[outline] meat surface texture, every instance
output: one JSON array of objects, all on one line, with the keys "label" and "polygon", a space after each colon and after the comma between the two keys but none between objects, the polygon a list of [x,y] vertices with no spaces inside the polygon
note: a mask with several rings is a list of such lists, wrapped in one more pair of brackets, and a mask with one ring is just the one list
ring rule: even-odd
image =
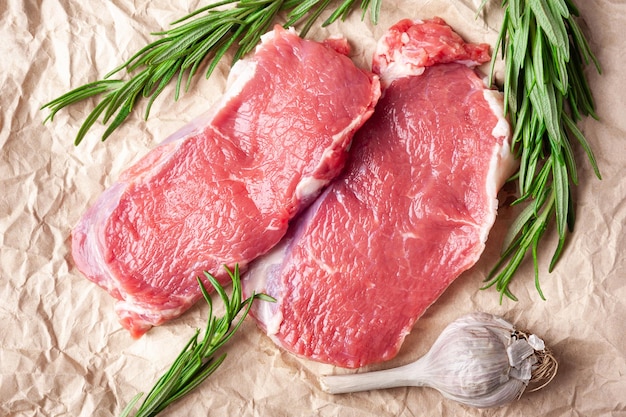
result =
[{"label": "meat surface texture", "polygon": [[373,65],[386,85],[374,114],[356,135],[345,170],[291,226],[287,236],[268,254],[256,260],[244,277],[244,292],[265,292],[277,299],[277,303],[259,303],[254,306],[252,314],[272,339],[286,350],[310,359],[339,366],[353,368],[390,359],[396,355],[415,322],[455,279],[478,260],[496,215],[498,190],[515,166],[511,153],[509,125],[504,117],[501,94],[487,88],[471,66],[489,60],[487,46],[466,45],[440,18],[428,21],[400,21],[380,41]]},{"label": "meat surface texture", "polygon": [[[369,72],[358,69],[347,56],[324,44],[301,39],[293,32],[277,27],[265,36],[252,58],[238,62],[232,70],[226,94],[211,110],[166,140],[124,172],[116,183],[107,189],[79,221],[72,235],[72,255],[79,270],[117,299],[115,309],[123,326],[136,338],[152,327],[180,315],[202,296],[196,277],[208,271],[223,284],[231,283],[223,265],[233,268],[236,263],[243,271],[250,261],[272,248],[286,233],[289,220],[318,196],[322,188],[343,169],[353,134],[371,114],[380,94],[378,78]],[[328,45],[340,46],[341,52],[347,52],[347,42],[335,40]]]}]

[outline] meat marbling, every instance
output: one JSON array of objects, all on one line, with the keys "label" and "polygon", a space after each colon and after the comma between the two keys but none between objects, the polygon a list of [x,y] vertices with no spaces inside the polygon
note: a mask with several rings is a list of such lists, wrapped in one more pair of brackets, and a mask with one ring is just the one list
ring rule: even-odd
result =
[{"label": "meat marbling", "polygon": [[286,232],[289,220],[316,197],[324,186],[342,170],[353,134],[371,114],[380,94],[379,79],[369,72],[358,69],[346,55],[347,42],[335,39],[325,44],[301,39],[295,33],[278,27],[265,35],[252,58],[239,61],[232,70],[226,94],[210,111],[170,137],[123,173],[117,182],[105,191],[73,229],[72,254],[79,271],[117,298],[115,309],[123,326],[136,338],[152,327],[180,315],[201,297],[196,277],[207,270],[225,285],[230,281],[223,267],[238,264],[243,271],[250,261],[276,245]]},{"label": "meat marbling", "polygon": [[374,114],[355,136],[346,169],[299,218],[293,222],[287,235],[271,252],[256,260],[244,277],[244,293],[264,292],[276,298],[277,303],[260,303],[253,306],[252,314],[275,342],[287,350],[313,360],[351,368],[388,360],[396,355],[415,322],[457,276],[475,264],[481,253],[496,215],[498,190],[515,165],[509,146],[509,125],[504,117],[500,93],[487,88],[472,67],[488,60],[488,45],[468,45],[439,18],[427,21],[400,21],[380,41],[373,60],[373,70],[380,73],[384,88]]}]

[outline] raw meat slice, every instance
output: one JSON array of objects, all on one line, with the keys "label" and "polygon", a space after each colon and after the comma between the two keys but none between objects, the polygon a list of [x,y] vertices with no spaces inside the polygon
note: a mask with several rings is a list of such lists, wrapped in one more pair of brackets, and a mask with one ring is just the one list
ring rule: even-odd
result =
[{"label": "raw meat slice", "polygon": [[[381,76],[387,83],[374,114],[355,136],[346,169],[292,225],[285,239],[269,253],[254,262],[244,277],[244,292],[265,292],[277,299],[277,303],[258,303],[253,308],[252,315],[275,342],[287,350],[310,359],[344,367],[353,368],[387,360],[395,356],[414,323],[456,277],[473,265],[479,258],[496,215],[498,190],[515,165],[509,146],[509,125],[504,117],[500,93],[487,89],[469,63],[465,52],[481,49],[470,45],[451,49],[450,29],[441,19],[423,22],[400,22],[382,39],[372,67],[381,69]],[[476,64],[489,59],[485,51],[471,54]],[[450,53],[462,60],[466,65],[453,62]],[[422,36],[438,29],[441,36]],[[421,56],[422,63],[416,66],[412,57]],[[428,51],[444,51],[433,56]]]},{"label": "raw meat slice", "polygon": [[[323,44],[301,39],[293,32],[278,27],[264,36],[252,59],[240,62],[233,68],[225,96],[210,112],[169,138],[121,175],[118,182],[104,192],[73,230],[72,255],[79,270],[118,300],[115,308],[122,324],[136,338],[152,327],[180,315],[201,297],[196,277],[208,271],[224,284],[230,283],[223,266],[246,268],[248,263],[277,244],[286,232],[288,221],[315,197],[343,168],[353,134],[371,114],[380,94],[378,78],[369,72],[358,69],[348,57]],[[346,41],[333,40],[329,45],[340,46],[344,53],[348,47]]]}]

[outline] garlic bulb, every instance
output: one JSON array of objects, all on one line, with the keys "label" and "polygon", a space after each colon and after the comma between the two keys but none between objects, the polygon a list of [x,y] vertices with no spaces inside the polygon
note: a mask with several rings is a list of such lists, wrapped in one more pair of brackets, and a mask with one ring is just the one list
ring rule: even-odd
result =
[{"label": "garlic bulb", "polygon": [[558,364],[540,338],[517,330],[507,321],[487,313],[477,312],[459,318],[446,327],[426,355],[414,362],[397,368],[372,372],[322,377],[321,384],[324,390],[333,394],[405,386],[424,386],[436,389],[448,398],[469,406],[483,408],[501,406],[519,398],[529,385],[538,385],[534,391],[548,384],[556,373]]}]

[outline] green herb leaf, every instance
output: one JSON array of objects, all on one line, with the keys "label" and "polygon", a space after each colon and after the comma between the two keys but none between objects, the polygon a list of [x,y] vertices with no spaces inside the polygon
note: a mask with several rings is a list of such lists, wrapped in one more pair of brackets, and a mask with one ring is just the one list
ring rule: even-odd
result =
[{"label": "green herb leaf", "polygon": [[213,276],[205,271],[205,277],[211,284],[224,305],[225,309],[224,315],[218,319],[213,314],[212,299],[201,279],[197,278],[205,300],[209,306],[207,324],[203,338],[198,342],[199,330],[195,334],[187,343],[166,373],[157,381],[135,413],[131,414],[134,407],[143,395],[138,393],[125,408],[119,417],[144,417],[157,415],[169,405],[183,397],[197,387],[213,373],[222,363],[226,357],[226,353],[215,358],[216,352],[233,337],[242,324],[255,300],[275,301],[272,297],[262,294],[254,294],[243,300],[239,269],[237,264],[233,271],[225,267],[232,282],[231,297]]},{"label": "green herb leaf", "polygon": [[[504,21],[496,48],[502,48],[506,66],[504,85],[506,110],[514,127],[513,146],[521,160],[517,176],[521,197],[514,203],[527,205],[510,227],[504,241],[504,251],[487,278],[485,288],[493,286],[504,296],[515,299],[508,286],[527,253],[531,254],[534,266],[535,284],[540,297],[545,298],[539,284],[539,245],[550,220],[556,223],[558,241],[549,266],[551,272],[563,252],[568,232],[572,231],[575,219],[575,208],[572,197],[572,186],[579,183],[573,145],[578,144],[583,148],[598,178],[600,173],[590,145],[576,124],[582,115],[595,116],[595,104],[582,67],[593,62],[600,73],[600,67],[575,19],[579,12],[569,0],[504,0],[502,5],[505,9]],[[495,52],[491,67],[493,72],[497,56]]]}]

